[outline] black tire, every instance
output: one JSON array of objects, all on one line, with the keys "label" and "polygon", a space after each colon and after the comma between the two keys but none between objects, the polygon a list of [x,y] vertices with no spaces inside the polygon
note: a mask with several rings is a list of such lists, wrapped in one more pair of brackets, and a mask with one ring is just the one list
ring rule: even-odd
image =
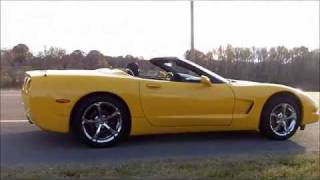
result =
[{"label": "black tire", "polygon": [[[295,98],[291,96],[287,95],[280,95],[278,96],[272,97],[272,99],[268,100],[263,109],[261,116],[260,122],[260,126],[259,128],[261,133],[265,136],[270,139],[277,140],[286,140],[293,136],[297,130],[300,124],[301,120],[301,112],[299,104]],[[271,127],[271,119],[270,121],[272,110],[281,104],[287,104],[289,105],[295,110],[296,114],[296,122],[291,132],[286,135],[279,135],[274,132]]]},{"label": "black tire", "polygon": [[[111,96],[106,95],[102,95],[98,94],[100,95],[93,95],[86,98],[82,100],[76,106],[73,112],[72,118],[71,121],[71,129],[73,134],[76,138],[81,140],[84,143],[90,146],[95,147],[109,147],[113,146],[117,144],[122,140],[129,135],[131,124],[130,115],[128,109],[124,103],[120,100]],[[103,102],[111,104],[115,107],[120,111],[122,121],[121,124],[121,130],[119,130],[118,134],[111,140],[107,142],[96,142],[88,138],[82,127],[82,117],[88,107],[98,102]],[[95,126],[97,125],[92,125]]]}]

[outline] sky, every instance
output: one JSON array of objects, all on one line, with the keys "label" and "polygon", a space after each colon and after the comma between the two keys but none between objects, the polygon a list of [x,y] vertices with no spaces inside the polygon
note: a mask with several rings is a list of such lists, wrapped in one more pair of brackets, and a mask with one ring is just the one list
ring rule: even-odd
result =
[{"label": "sky", "polygon": [[[79,48],[84,51],[97,50],[106,55],[117,56],[130,54],[136,56],[141,56],[148,58],[159,56],[182,56],[186,50],[190,48],[190,1],[119,1],[82,1],[78,2],[68,1],[1,1],[1,49],[10,48],[17,44],[22,43],[26,44],[32,52],[36,53],[52,46],[66,49],[68,53]],[[248,47],[267,47],[283,45],[289,48],[303,45],[311,49],[319,49],[319,1],[264,1],[198,1],[194,2],[195,45],[196,49],[206,52],[223,45],[231,44],[235,46]]]}]

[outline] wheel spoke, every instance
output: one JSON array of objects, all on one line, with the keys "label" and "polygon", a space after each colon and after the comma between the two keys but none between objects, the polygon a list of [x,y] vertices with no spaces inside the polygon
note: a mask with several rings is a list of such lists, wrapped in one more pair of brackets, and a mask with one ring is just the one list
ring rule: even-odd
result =
[{"label": "wheel spoke", "polygon": [[96,103],[95,105],[97,109],[99,118],[103,117],[102,116],[102,114],[101,103]]},{"label": "wheel spoke", "polygon": [[270,117],[271,116],[272,117],[276,117],[277,119],[277,114],[275,113],[271,113]]},{"label": "wheel spoke", "polygon": [[288,131],[287,123],[284,121],[282,123],[285,133],[289,132]]},{"label": "wheel spoke", "polygon": [[93,135],[93,140],[96,140],[97,141],[98,136],[102,127],[102,125],[100,124],[97,129],[94,136]]},{"label": "wheel spoke", "polygon": [[290,107],[288,107],[287,110],[288,110],[292,113],[296,112]]},{"label": "wheel spoke", "polygon": [[274,127],[274,131],[278,131],[281,127],[281,124],[277,124],[275,128]]},{"label": "wheel spoke", "polygon": [[115,117],[120,115],[120,113],[117,109],[115,112],[108,116],[107,115],[106,121],[111,119]]},{"label": "wheel spoke", "polygon": [[288,131],[292,131],[290,130],[293,129],[296,124],[295,121],[291,121],[289,127],[288,126]]},{"label": "wheel spoke", "polygon": [[288,104],[287,106],[287,104],[283,104],[282,107],[282,111],[284,117],[286,114]]},{"label": "wheel spoke", "polygon": [[82,122],[83,124],[88,123],[95,123],[99,122],[96,120],[88,119],[84,117],[82,119],[83,121]]},{"label": "wheel spoke", "polygon": [[118,132],[113,129],[106,123],[102,124],[114,135],[116,135]]},{"label": "wheel spoke", "polygon": [[296,116],[296,113],[292,113],[290,116],[285,118],[287,120],[293,119],[294,118],[295,120]]},{"label": "wheel spoke", "polygon": [[281,123],[281,120],[277,120],[276,122],[277,124]]}]

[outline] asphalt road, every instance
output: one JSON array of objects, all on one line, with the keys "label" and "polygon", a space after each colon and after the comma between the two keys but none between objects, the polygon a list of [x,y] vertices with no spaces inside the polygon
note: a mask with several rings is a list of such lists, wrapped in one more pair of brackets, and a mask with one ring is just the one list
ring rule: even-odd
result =
[{"label": "asphalt road", "polygon": [[[129,160],[148,159],[199,157],[241,155],[259,154],[264,155],[268,154],[291,153],[301,153],[319,151],[320,147],[319,138],[319,123],[308,125],[304,131],[299,130],[296,135],[289,140],[285,141],[271,141],[254,132],[205,133],[148,136],[132,137],[117,146],[112,148],[96,149],[89,148],[77,141],[70,135],[45,132],[25,121],[20,95],[20,91],[1,91],[1,166],[18,166],[41,165],[67,164],[110,163],[124,162]],[[319,94],[313,94],[317,100],[319,103]]]}]

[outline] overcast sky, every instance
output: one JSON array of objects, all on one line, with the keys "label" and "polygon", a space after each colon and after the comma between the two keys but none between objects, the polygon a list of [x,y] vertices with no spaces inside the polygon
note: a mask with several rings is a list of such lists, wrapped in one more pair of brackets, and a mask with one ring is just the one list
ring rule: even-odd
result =
[{"label": "overcast sky", "polygon": [[[146,1],[126,2],[85,1],[79,2],[65,1],[55,1],[51,2],[45,1],[1,1],[1,48],[10,48],[19,43],[25,43],[35,53],[51,46],[63,48],[70,52],[76,49],[80,49],[86,52],[90,50],[98,50],[105,54],[114,56],[130,54],[147,58],[157,56],[182,56],[185,51],[190,48],[190,3],[186,1],[164,1],[150,2]],[[216,2],[198,1],[195,5],[195,48],[204,51],[229,43],[235,46],[252,47],[250,46],[265,47],[283,45],[290,48],[303,45],[312,49],[319,48],[319,1],[282,1],[260,2],[248,1],[244,2],[232,1],[220,1]]]}]

